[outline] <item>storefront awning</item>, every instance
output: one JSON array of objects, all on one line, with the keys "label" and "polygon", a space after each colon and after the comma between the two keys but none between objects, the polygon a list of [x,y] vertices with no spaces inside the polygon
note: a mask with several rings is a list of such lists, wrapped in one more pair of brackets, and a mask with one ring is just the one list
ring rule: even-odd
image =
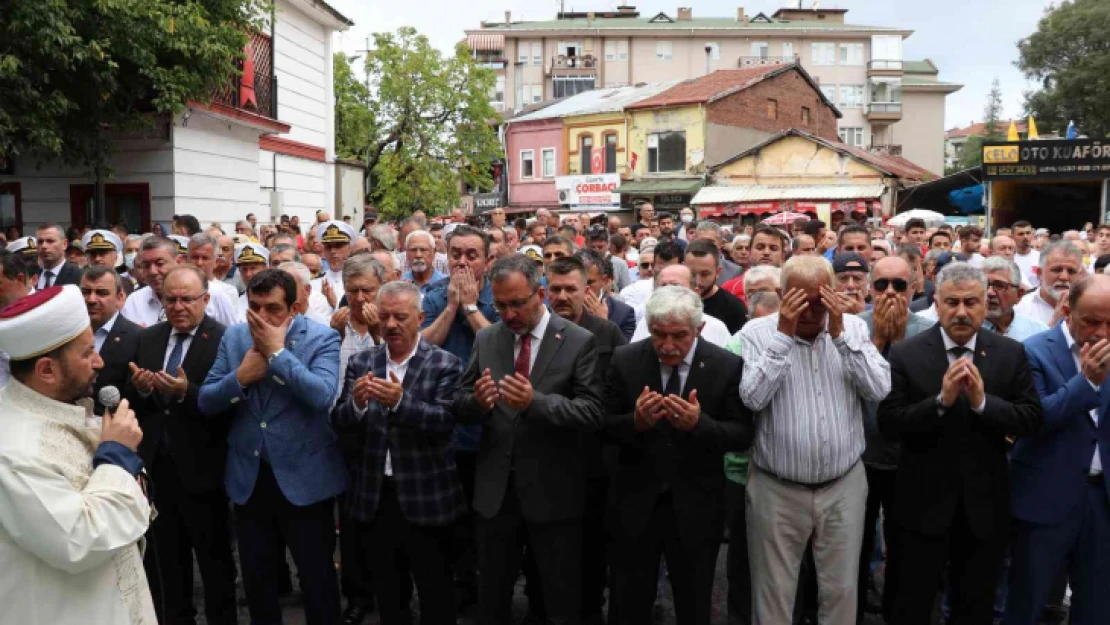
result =
[{"label": "storefront awning", "polygon": [[480,33],[467,35],[467,45],[472,51],[481,52],[496,52],[504,50],[504,36],[500,34],[493,34]]},{"label": "storefront awning", "polygon": [[807,200],[812,201],[872,200],[880,198],[885,189],[883,184],[875,185],[748,185],[703,187],[692,200],[691,205],[718,205],[757,202],[774,202]]},{"label": "storefront awning", "polygon": [[704,183],[701,179],[656,179],[654,180],[643,180],[624,182],[616,191],[621,194],[666,194],[697,193]]}]

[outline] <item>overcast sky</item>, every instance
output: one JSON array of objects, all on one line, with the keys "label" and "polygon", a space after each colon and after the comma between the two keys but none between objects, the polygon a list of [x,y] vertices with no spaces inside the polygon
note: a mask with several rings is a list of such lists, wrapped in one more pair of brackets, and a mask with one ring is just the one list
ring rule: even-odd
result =
[{"label": "overcast sky", "polygon": [[[965,88],[947,97],[946,128],[965,126],[973,120],[980,122],[991,81],[997,76],[1001,85],[1006,116],[1021,115],[1024,91],[1031,87],[1014,65],[1017,55],[1016,42],[1032,33],[1050,0],[840,0],[836,2],[824,0],[820,7],[849,9],[846,19],[849,23],[908,28],[915,32],[903,45],[906,60],[929,58],[940,68],[939,80],[963,84]],[[342,49],[352,53],[365,48],[367,35],[409,25],[426,35],[439,48],[448,52],[464,35],[464,28],[477,28],[482,20],[503,21],[505,10],[512,10],[513,19],[552,19],[560,6],[556,0],[328,0],[331,5],[356,22],[354,28],[337,36]],[[738,6],[744,6],[749,16],[764,12],[769,15],[782,6],[796,6],[796,2],[768,0],[688,0],[637,2],[630,0],[644,16],[664,11],[673,17],[677,6],[691,4],[695,16],[734,16]],[[622,3],[608,0],[565,0],[567,11],[605,10]],[[813,0],[803,0],[805,8],[810,6]]]}]

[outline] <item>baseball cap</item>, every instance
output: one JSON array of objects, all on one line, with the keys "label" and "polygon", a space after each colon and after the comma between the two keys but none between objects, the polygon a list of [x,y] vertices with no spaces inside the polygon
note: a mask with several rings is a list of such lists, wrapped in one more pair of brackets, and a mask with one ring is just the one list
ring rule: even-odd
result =
[{"label": "baseball cap", "polygon": [[833,269],[836,274],[847,272],[856,271],[867,273],[869,272],[869,266],[868,261],[859,254],[854,252],[846,252],[835,255],[833,261]]}]

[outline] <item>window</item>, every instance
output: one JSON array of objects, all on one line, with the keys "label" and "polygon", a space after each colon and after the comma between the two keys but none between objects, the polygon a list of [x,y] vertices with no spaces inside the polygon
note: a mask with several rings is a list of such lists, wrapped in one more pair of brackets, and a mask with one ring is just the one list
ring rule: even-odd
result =
[{"label": "window", "polygon": [[531,46],[532,52],[532,61],[533,65],[538,66],[543,66],[543,47],[542,43],[538,42],[533,42]]},{"label": "window", "polygon": [[629,57],[628,41],[618,41],[617,44],[617,55],[619,61],[627,61]]},{"label": "window", "polygon": [[531,89],[531,103],[538,103],[542,101],[543,97],[543,85],[533,85]]},{"label": "window", "polygon": [[617,50],[616,41],[606,41],[604,47],[604,57],[605,61],[615,61],[617,57]]},{"label": "window", "polygon": [[766,42],[751,42],[751,56],[757,58],[764,59],[769,56],[769,44]]},{"label": "window", "polygon": [[591,162],[593,143],[593,139],[591,135],[585,135],[580,137],[579,142],[580,174],[592,174]]},{"label": "window", "polygon": [[839,61],[840,65],[851,66],[862,66],[864,63],[864,47],[862,43],[841,43],[839,46]]},{"label": "window", "polygon": [[522,150],[520,154],[520,163],[521,161],[520,176],[521,179],[535,179],[534,164],[534,150]]},{"label": "window", "polygon": [[782,44],[782,57],[789,59],[794,59],[794,47],[792,42],[787,42]]},{"label": "window", "polygon": [[558,44],[558,54],[568,57],[576,57],[582,55],[582,47],[580,43],[576,41],[560,41]]},{"label": "window", "polygon": [[876,35],[872,36],[871,45],[871,66],[876,69],[891,69],[898,70],[902,69],[902,40],[901,36]]},{"label": "window", "polygon": [[518,42],[518,64],[527,64],[529,60],[529,53],[531,48],[529,43],[525,42]]},{"label": "window", "polygon": [[839,85],[839,93],[840,105],[844,108],[861,108],[864,103],[864,87],[861,85]]},{"label": "window", "polygon": [[[142,232],[149,231],[151,222],[151,199],[149,183],[107,183],[105,187],[105,216],[108,223],[125,222],[130,232]],[[70,219],[73,226],[78,228],[94,223],[92,211],[95,193],[93,184],[70,184]]]},{"label": "window", "polygon": [[496,78],[494,92],[492,101],[495,103],[503,103],[505,99],[504,97],[505,85],[505,75],[498,75]]},{"label": "window", "polygon": [[555,177],[556,163],[556,152],[554,148],[545,148],[541,151],[542,165],[542,174],[543,178],[550,178]]},{"label": "window", "polygon": [[808,126],[810,123],[810,118],[811,112],[809,107],[802,106],[801,109],[801,121],[802,125]]},{"label": "window", "polygon": [[648,173],[677,172],[685,171],[686,159],[686,150],[685,131],[654,133],[648,135]]},{"label": "window", "polygon": [[836,92],[837,94],[837,89],[836,85],[821,85],[820,89],[822,93],[831,103],[835,104],[837,101]]},{"label": "window", "polygon": [[708,56],[712,60],[720,60],[721,56],[720,50],[720,46],[719,42],[707,42],[704,48],[709,50]]},{"label": "window", "polygon": [[656,41],[656,61],[671,61],[673,58],[672,41]]},{"label": "window", "polygon": [[21,187],[20,183],[0,183],[0,227],[6,232],[8,228],[15,227],[21,230],[23,225],[21,211]]},{"label": "window", "polygon": [[857,127],[845,127],[839,129],[839,135],[842,141],[847,145],[859,147],[863,145],[863,128]]},{"label": "window", "polygon": [[816,42],[811,44],[811,61],[814,66],[835,66],[836,44],[831,42]]},{"label": "window", "polygon": [[767,99],[767,117],[770,119],[777,119],[778,108],[777,104],[777,100],[773,99]]},{"label": "window", "polygon": [[616,173],[617,159],[617,142],[618,138],[616,134],[610,134],[605,136],[605,173]]},{"label": "window", "polygon": [[567,97],[595,89],[595,80],[594,76],[555,76],[553,79],[553,98],[560,98]]}]

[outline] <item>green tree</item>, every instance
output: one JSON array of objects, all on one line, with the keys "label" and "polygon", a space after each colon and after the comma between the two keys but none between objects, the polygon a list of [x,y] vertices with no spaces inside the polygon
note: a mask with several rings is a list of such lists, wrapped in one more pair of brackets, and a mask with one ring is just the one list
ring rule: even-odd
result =
[{"label": "green tree", "polygon": [[959,171],[980,166],[982,157],[982,147],[985,141],[984,137],[978,136],[970,136],[964,144],[960,153],[956,170]]},{"label": "green tree", "polygon": [[983,138],[988,141],[997,141],[1005,138],[1008,129],[1004,126],[1001,117],[1003,111],[1002,94],[998,77],[992,81],[992,85],[984,111],[984,133]]},{"label": "green tree", "polygon": [[28,154],[40,159],[60,158],[69,163],[99,169],[112,150],[111,134],[151,127],[159,113],[179,113],[189,100],[206,101],[234,75],[250,27],[257,26],[268,10],[263,0],[19,0],[0,3],[0,155]]},{"label": "green tree", "polygon": [[333,58],[333,79],[335,95],[335,116],[336,134],[335,145],[336,153],[339,157],[359,160],[365,162],[373,123],[373,118],[370,110],[371,102],[369,90],[364,82],[356,77],[348,58],[342,53],[336,53]]},{"label": "green tree", "polygon": [[366,61],[369,90],[369,131],[360,145],[361,130],[344,128],[342,133],[354,142],[348,146],[352,154],[365,156],[371,183],[369,201],[388,217],[405,216],[419,209],[435,214],[458,205],[460,180],[479,189],[492,187],[491,162],[501,155],[495,127],[501,120],[488,101],[496,79],[491,71],[477,66],[463,43],[459,45],[452,56],[446,56],[431,46],[428,40],[409,26],[392,33],[377,33]]},{"label": "green tree", "polygon": [[1110,3],[1105,0],[1072,0],[1048,7],[1035,32],[1018,42],[1019,56],[1017,65],[1028,79],[1036,81],[1041,88],[1025,93],[1025,108],[1037,121],[1042,132],[1054,130],[1062,133],[1071,119],[1081,131],[1092,137],[1106,137],[1110,130],[1110,83],[1105,78],[1110,75]]}]

